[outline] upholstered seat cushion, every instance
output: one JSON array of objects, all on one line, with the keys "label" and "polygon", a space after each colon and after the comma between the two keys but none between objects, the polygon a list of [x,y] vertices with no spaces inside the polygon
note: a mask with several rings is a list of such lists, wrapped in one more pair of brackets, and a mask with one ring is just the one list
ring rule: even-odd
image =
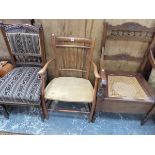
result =
[{"label": "upholstered seat cushion", "polygon": [[0,102],[8,103],[13,102],[17,103],[19,102],[24,104],[25,103],[30,103],[38,104],[40,103],[41,87],[41,82],[38,72],[41,69],[38,67],[18,67],[12,70],[12,71],[2,78],[0,78]]},{"label": "upholstered seat cushion", "polygon": [[87,103],[88,102],[92,102],[93,98],[93,88],[89,80],[83,79],[84,78],[68,77],[60,77],[52,80],[48,85],[45,90],[45,98],[48,99],[61,101],[76,102],[83,102]]}]

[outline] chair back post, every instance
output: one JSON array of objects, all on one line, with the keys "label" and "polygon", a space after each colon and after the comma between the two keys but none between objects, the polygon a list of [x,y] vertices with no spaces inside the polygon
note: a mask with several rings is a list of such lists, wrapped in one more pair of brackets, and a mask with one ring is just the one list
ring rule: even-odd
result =
[{"label": "chair back post", "polygon": [[[105,48],[107,33],[107,29],[108,23],[107,22],[103,22],[103,28],[104,26],[103,33],[102,46],[101,50],[100,61],[100,75],[102,71],[102,69],[104,69],[106,68],[105,63],[104,59],[105,61],[104,55],[105,55],[104,51],[105,53]],[[102,67],[103,67],[103,68],[102,68]]]},{"label": "chair back post", "polygon": [[90,73],[91,63],[93,55],[93,51],[95,46],[95,40],[92,40],[91,43],[91,48],[89,53],[87,50],[87,57],[88,61],[86,62],[88,62],[86,66],[87,66],[86,71],[86,79],[89,80],[90,78]]},{"label": "chair back post", "polygon": [[150,53],[153,53],[153,57],[155,53],[154,50],[155,52],[155,32],[152,39],[152,40],[149,44],[149,45],[145,53],[144,58],[138,70],[138,72],[142,74],[146,81],[147,80],[148,80],[151,73],[152,67],[152,62],[150,60]]},{"label": "chair back post", "polygon": [[150,42],[149,40],[149,44],[147,49],[144,55],[143,60],[138,70],[138,72],[142,73],[144,70],[144,69],[148,62],[148,57],[150,49],[152,49],[154,47],[155,43],[155,32],[154,30],[153,36],[151,40]]},{"label": "chair back post", "polygon": [[103,35],[102,42],[102,46],[105,47],[107,35],[108,23],[104,21],[103,24],[103,33],[102,31]]},{"label": "chair back post", "polygon": [[44,66],[46,62],[46,55],[45,46],[44,37],[44,33],[43,28],[41,24],[39,24],[40,26],[39,30],[40,44],[41,48],[40,46],[41,50],[42,64],[42,66]]},{"label": "chair back post", "polygon": [[55,76],[58,77],[60,76],[58,64],[58,59],[56,47],[56,38],[54,34],[52,34],[52,45],[54,53],[55,65]]}]

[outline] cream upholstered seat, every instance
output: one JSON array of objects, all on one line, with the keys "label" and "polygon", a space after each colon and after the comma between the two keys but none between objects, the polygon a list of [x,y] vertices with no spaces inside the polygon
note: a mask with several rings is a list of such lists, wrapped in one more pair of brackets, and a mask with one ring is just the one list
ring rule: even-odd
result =
[{"label": "cream upholstered seat", "polygon": [[92,102],[93,100],[93,87],[90,82],[91,81],[82,78],[70,77],[60,77],[52,80],[48,85],[45,90],[45,98],[48,99],[56,100],[60,101],[75,102]]}]

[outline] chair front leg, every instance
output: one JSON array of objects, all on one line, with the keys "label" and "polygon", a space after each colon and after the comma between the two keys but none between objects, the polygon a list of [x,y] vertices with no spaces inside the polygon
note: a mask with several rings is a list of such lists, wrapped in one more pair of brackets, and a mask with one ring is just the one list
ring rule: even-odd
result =
[{"label": "chair front leg", "polygon": [[155,103],[149,110],[141,121],[141,125],[143,125],[147,122],[146,121],[152,116],[150,115],[155,106]]},{"label": "chair front leg", "polygon": [[48,119],[48,112],[45,99],[45,91],[44,93],[45,87],[45,75],[41,75],[41,80],[42,84],[41,89],[41,106],[44,118],[47,119]]},{"label": "chair front leg", "polygon": [[42,97],[41,106],[44,118],[44,119],[48,119],[48,112],[45,99],[43,98],[45,97]]},{"label": "chair front leg", "polygon": [[9,119],[9,114],[5,105],[0,105],[2,107],[3,113],[5,118]]},{"label": "chair front leg", "polygon": [[97,91],[99,79],[97,77],[95,80],[94,92],[92,105],[89,117],[89,122],[93,122],[94,118],[93,120],[94,117],[96,105],[96,103],[97,99],[96,101]]}]

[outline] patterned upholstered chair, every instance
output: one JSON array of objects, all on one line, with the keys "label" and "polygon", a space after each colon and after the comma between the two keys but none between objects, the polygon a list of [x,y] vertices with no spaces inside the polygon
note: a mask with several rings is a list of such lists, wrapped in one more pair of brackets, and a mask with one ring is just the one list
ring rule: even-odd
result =
[{"label": "patterned upholstered chair", "polygon": [[[82,103],[86,108],[88,104],[88,110],[82,110],[78,108],[78,110],[76,110],[70,106],[67,108],[63,108],[66,106],[60,107],[62,108],[55,107],[48,110],[55,111],[64,112],[83,113],[88,114],[89,118],[89,123],[93,118],[96,105],[96,96],[98,83],[100,76],[98,73],[97,68],[95,64],[92,60],[92,55],[94,43],[91,39],[85,38],[62,37],[56,37],[53,33],[52,38],[52,46],[54,51],[55,57],[47,62],[45,66],[40,70],[39,74],[43,77],[49,64],[54,61],[55,67],[55,77],[47,86],[44,91],[44,102],[53,100],[60,101],[61,101],[64,106],[65,102],[70,103],[68,104],[73,103],[77,105],[81,104]],[[90,69],[92,63],[94,70],[95,81],[94,88],[92,85],[90,81],[89,82]]]},{"label": "patterned upholstered chair", "polygon": [[[42,89],[41,79],[38,73],[38,72],[42,66],[46,63],[44,43],[43,32],[42,26],[41,25],[35,26],[25,24],[23,25],[19,24],[13,25],[6,25],[2,24],[1,30],[11,58],[12,64],[14,65],[14,69],[5,76],[2,78],[0,78],[0,103],[4,109],[5,111],[5,105],[27,105],[31,106],[34,105],[41,106],[43,112],[44,118],[47,116],[47,111],[45,106],[42,102],[42,98],[41,87]],[[7,114],[7,112],[4,113]],[[45,76],[46,78],[46,73]]]}]

